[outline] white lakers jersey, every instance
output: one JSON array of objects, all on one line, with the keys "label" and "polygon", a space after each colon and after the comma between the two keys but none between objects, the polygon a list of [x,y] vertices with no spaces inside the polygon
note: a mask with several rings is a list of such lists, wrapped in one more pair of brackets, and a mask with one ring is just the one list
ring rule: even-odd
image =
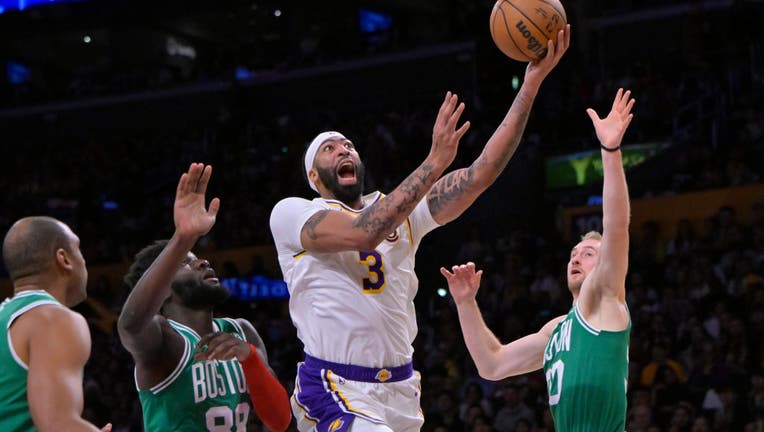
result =
[{"label": "white lakers jersey", "polygon": [[346,251],[335,253],[319,253],[307,252],[302,248],[300,236],[304,224],[316,212],[328,209],[358,215],[366,208],[384,197],[379,191],[363,197],[364,207],[361,211],[354,210],[337,201],[318,198],[311,201],[294,197],[284,199],[275,206],[271,214],[270,223],[282,272],[290,293],[290,314],[306,352],[312,356],[332,362],[370,367],[384,367],[397,366],[411,361],[413,352],[412,344],[417,332],[415,312],[413,300],[418,289],[418,280],[414,271],[416,250],[423,236],[439,225],[432,218],[425,198],[420,202],[405,221],[372,251]]}]

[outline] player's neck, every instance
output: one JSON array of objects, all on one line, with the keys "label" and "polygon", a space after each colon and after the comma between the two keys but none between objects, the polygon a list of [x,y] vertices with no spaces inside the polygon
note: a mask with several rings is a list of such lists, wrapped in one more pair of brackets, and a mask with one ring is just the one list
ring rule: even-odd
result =
[{"label": "player's neck", "polygon": [[359,196],[358,198],[354,200],[349,202],[347,201],[343,201],[344,204],[349,207],[355,210],[361,210],[363,207],[363,201],[362,196]]},{"label": "player's neck", "polygon": [[363,199],[363,195],[358,195],[358,197],[352,200],[342,200],[333,195],[331,192],[328,192],[324,195],[321,196],[325,199],[332,200],[342,202],[346,206],[354,210],[362,210],[364,203]]},{"label": "player's neck", "polygon": [[53,280],[45,275],[34,275],[21,278],[14,281],[14,295],[24,292],[33,291],[44,291],[53,296],[56,300],[65,305],[67,304],[66,291],[65,287],[57,283]]},{"label": "player's neck", "polygon": [[201,337],[212,332],[212,326],[213,312],[212,308],[200,310],[188,308],[178,304],[169,302],[163,306],[163,315],[167,318],[191,328],[197,332]]}]

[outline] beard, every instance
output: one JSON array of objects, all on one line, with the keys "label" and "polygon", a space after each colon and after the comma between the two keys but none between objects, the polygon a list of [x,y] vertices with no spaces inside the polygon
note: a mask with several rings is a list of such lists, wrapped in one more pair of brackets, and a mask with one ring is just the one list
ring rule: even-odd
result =
[{"label": "beard", "polygon": [[213,285],[196,279],[186,279],[182,280],[174,280],[171,286],[173,291],[179,298],[183,305],[191,309],[200,310],[210,309],[223,303],[229,298],[230,292],[226,287],[220,284]]},{"label": "beard", "polygon": [[361,196],[363,189],[365,170],[363,163],[359,162],[355,169],[356,183],[351,185],[340,185],[336,170],[331,170],[316,166],[317,173],[322,182],[333,195],[338,200],[345,203],[353,201]]}]

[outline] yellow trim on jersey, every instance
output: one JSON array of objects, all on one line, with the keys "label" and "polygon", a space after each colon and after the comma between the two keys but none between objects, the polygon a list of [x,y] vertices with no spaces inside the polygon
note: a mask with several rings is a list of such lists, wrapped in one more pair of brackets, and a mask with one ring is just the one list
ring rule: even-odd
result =
[{"label": "yellow trim on jersey", "polygon": [[298,259],[304,256],[307,252],[308,251],[304,250],[300,252],[297,252],[299,253],[293,255],[293,259]]},{"label": "yellow trim on jersey", "polygon": [[291,396],[291,400],[294,402],[294,406],[296,406],[303,414],[303,418],[305,419],[311,423],[315,426],[317,426],[317,421],[309,417],[308,411],[304,408],[296,398],[294,394]]},{"label": "yellow trim on jersey", "polygon": [[330,200],[324,199],[324,202],[328,205],[339,209],[349,214],[353,215],[357,215],[362,213],[368,206],[372,205],[385,196],[379,191],[377,196],[371,203],[367,204],[364,203],[364,207],[360,210],[356,210],[346,206],[343,202],[335,200]]},{"label": "yellow trim on jersey", "polygon": [[[420,402],[422,395],[421,376],[420,372],[416,371],[414,371],[414,375],[418,378],[417,389],[419,396]],[[421,406],[421,402],[418,411],[418,415],[423,419],[425,418],[424,411],[423,413]]]},{"label": "yellow trim on jersey", "polygon": [[407,217],[405,221],[409,234],[409,240],[410,246],[413,250],[415,242],[414,241],[413,234],[410,223],[409,217]]}]

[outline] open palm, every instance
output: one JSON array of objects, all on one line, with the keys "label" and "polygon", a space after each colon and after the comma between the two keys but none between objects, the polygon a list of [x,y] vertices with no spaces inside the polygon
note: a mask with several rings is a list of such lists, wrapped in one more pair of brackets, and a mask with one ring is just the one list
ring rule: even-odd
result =
[{"label": "open palm", "polygon": [[586,111],[592,121],[595,128],[596,134],[601,144],[609,148],[615,148],[619,146],[627,128],[633,118],[631,111],[635,101],[632,97],[630,100],[630,90],[624,91],[620,87],[615,98],[610,112],[606,118],[601,119],[593,109],[589,108]]},{"label": "open palm", "polygon": [[208,210],[205,205],[205,194],[212,170],[211,166],[198,163],[192,163],[188,171],[181,176],[177,189],[174,207],[174,219],[176,230],[179,234],[194,237],[200,237],[206,234],[214,225],[221,201],[215,197],[210,203]]}]

